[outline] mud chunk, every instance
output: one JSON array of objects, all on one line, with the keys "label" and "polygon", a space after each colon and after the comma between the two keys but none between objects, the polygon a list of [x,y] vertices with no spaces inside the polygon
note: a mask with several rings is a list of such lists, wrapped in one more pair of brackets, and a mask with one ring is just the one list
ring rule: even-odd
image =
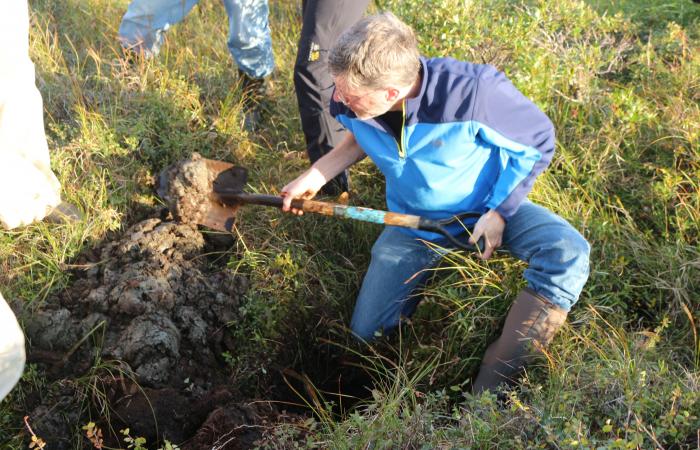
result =
[{"label": "mud chunk", "polygon": [[126,360],[132,367],[136,367],[136,372],[140,380],[149,384],[153,385],[167,381],[174,365],[179,356],[180,344],[180,333],[174,323],[166,316],[159,314],[154,314],[149,316],[136,318],[122,334],[116,347],[111,353],[118,357]]},{"label": "mud chunk", "polygon": [[124,239],[106,245],[101,253],[101,259],[108,262],[103,270],[105,281],[109,282],[115,277],[120,278],[126,263],[129,267],[137,264],[147,267],[153,267],[158,270],[162,270],[178,264],[182,261],[190,259],[201,253],[205,243],[203,237],[194,226],[161,221],[157,219],[151,219],[138,223],[128,231]]},{"label": "mud chunk", "polygon": [[209,171],[201,155],[193,153],[191,158],[172,165],[166,171],[164,175],[167,181],[160,183],[167,185],[166,191],[160,195],[167,199],[169,209],[175,219],[184,223],[199,223],[207,211],[212,185],[215,175]]},{"label": "mud chunk", "polygon": [[[94,333],[93,339],[84,339],[83,346],[99,346],[103,359],[115,359],[126,362],[138,381],[146,386],[184,385],[184,379],[211,378],[221,368],[221,379],[225,379],[227,373],[217,360],[222,331],[237,319],[239,298],[249,286],[246,280],[224,269],[212,272],[205,258],[198,257],[205,247],[204,238],[195,226],[149,219],[132,226],[120,239],[106,244],[96,254],[100,262],[92,272],[54,299],[49,298],[44,309],[27,315],[27,330],[33,347],[37,350],[68,352],[89,333]],[[86,348],[72,353],[71,367],[84,367],[75,358],[90,358],[94,351]]]},{"label": "mud chunk", "polygon": [[110,294],[116,301],[115,309],[119,312],[130,315],[138,315],[151,312],[164,310],[169,311],[173,309],[176,301],[173,292],[168,281],[162,277],[147,275],[137,275],[137,278],[132,280],[123,280],[114,288]]},{"label": "mud chunk", "polygon": [[255,447],[256,442],[261,436],[262,424],[268,421],[270,416],[274,415],[273,408],[266,404],[243,404],[232,402],[228,404],[214,409],[210,414],[192,439],[184,444],[183,450],[197,450],[219,448],[232,449],[246,449]]},{"label": "mud chunk", "polygon": [[74,318],[68,309],[62,308],[52,311],[40,311],[24,321],[27,335],[30,336],[32,344],[46,350],[59,350],[66,351],[79,340],[80,327],[80,322]]},{"label": "mud chunk", "polygon": [[[202,419],[192,412],[192,406],[190,400],[174,389],[168,388],[158,390],[147,388],[143,391],[139,390],[134,394],[119,398],[113,405],[115,412],[124,425],[129,427],[133,434],[146,437],[147,442],[155,442],[159,437],[178,443],[184,441],[196,431],[196,427]],[[156,430],[160,431],[161,437],[156,434]]]},{"label": "mud chunk", "polygon": [[96,288],[91,290],[86,297],[81,298],[80,301],[91,305],[91,308],[95,311],[103,312],[107,312],[109,308],[108,299],[109,299],[108,292],[109,290],[107,286],[99,286]]},{"label": "mud chunk", "polygon": [[[61,398],[39,399],[40,404],[27,407],[41,430],[62,448],[70,448],[73,429],[51,416],[59,417],[68,408],[72,408],[71,424],[81,423],[79,402],[108,395],[117,419],[139,436],[147,436],[154,445],[162,439],[181,441],[193,436],[206,419],[210,418],[199,438],[206,445],[227,440],[228,426],[241,428],[226,448],[249,448],[260,433],[247,425],[262,423],[261,417],[268,413],[234,402],[230,391],[221,397],[220,387],[231,389],[231,368],[221,354],[241,345],[227,329],[240,321],[239,303],[250,287],[247,279],[226,269],[213,267],[205,256],[205,240],[195,225],[148,219],[134,225],[119,238],[93,250],[86,264],[91,269],[76,273],[73,285],[47,299],[38,311],[25,311],[25,328],[29,337],[29,358],[47,367],[50,379],[62,379],[61,384],[74,389]],[[110,426],[99,424],[105,434],[105,441],[115,448],[122,444],[120,435],[109,432]],[[87,390],[71,379],[89,380]],[[108,369],[92,370],[97,359]]]},{"label": "mud chunk", "polygon": [[184,307],[180,309],[179,315],[177,318],[178,322],[183,324],[182,328],[188,330],[188,337],[191,342],[205,345],[208,332],[208,326],[206,322],[197,311],[195,308],[189,307]]},{"label": "mud chunk", "polygon": [[76,448],[72,438],[76,424],[80,423],[80,417],[81,405],[75,391],[71,386],[61,388],[61,394],[53,395],[45,400],[29,414],[31,421],[31,425],[36,434],[46,441],[50,449],[63,450],[70,450]]}]

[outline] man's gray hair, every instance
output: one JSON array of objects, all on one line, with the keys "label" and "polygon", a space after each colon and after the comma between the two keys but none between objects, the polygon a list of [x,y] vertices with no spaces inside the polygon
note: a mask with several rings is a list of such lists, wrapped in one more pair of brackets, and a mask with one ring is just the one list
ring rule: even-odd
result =
[{"label": "man's gray hair", "polygon": [[414,82],[420,67],[418,44],[413,30],[390,12],[364,17],[340,36],[329,53],[328,61],[329,69],[334,77],[343,77],[349,85],[356,88],[361,87],[373,89],[407,86]]}]

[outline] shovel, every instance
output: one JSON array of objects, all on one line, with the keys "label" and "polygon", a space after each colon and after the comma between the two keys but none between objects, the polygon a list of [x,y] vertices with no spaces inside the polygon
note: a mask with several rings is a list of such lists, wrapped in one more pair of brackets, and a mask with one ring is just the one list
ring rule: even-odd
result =
[{"label": "shovel", "polygon": [[[242,191],[247,182],[247,169],[226,162],[202,158],[210,173],[214,175],[207,210],[197,222],[212,229],[220,231],[231,231],[236,211],[240,205],[251,204],[282,208],[284,198],[277,196],[247,193]],[[458,240],[446,230],[446,226],[467,219],[480,218],[481,212],[467,212],[441,220],[434,220],[414,215],[395,213],[373,209],[305,199],[293,199],[291,204],[293,208],[306,212],[330,216],[432,232],[443,235],[452,245],[458,248],[471,251],[477,250],[477,246]],[[162,172],[157,181],[157,193],[166,200],[167,182],[166,170]],[[478,251],[483,253],[484,243],[482,238],[478,243]]]}]

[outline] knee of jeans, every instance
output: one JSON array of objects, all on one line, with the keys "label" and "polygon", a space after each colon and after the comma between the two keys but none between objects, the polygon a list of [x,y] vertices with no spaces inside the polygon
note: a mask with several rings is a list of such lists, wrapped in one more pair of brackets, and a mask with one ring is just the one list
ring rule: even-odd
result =
[{"label": "knee of jeans", "polygon": [[576,265],[580,270],[585,271],[586,279],[589,271],[591,246],[587,240],[577,231],[573,230],[567,238],[570,248],[572,259],[576,260]]},{"label": "knee of jeans", "polygon": [[541,251],[548,257],[556,260],[551,263],[559,263],[571,268],[582,269],[587,269],[589,265],[590,253],[591,248],[589,243],[579,232],[574,229],[570,229],[561,233],[557,238],[552,240],[550,244],[541,248]]},{"label": "knee of jeans", "polygon": [[[560,259],[561,268],[553,270],[554,275],[550,281],[560,290],[559,294],[560,299],[559,306],[563,307],[568,310],[577,302],[579,295],[588,279],[590,268],[590,245],[582,235],[572,228],[569,232],[563,234],[560,239],[556,241],[555,249]],[[562,301],[566,298],[566,302]]]},{"label": "knee of jeans", "polygon": [[590,244],[574,228],[567,228],[559,233],[556,237],[541,245],[529,260],[530,265],[526,271],[526,277],[536,291],[541,292],[554,303],[568,310],[575,303],[589,276],[590,252]]}]

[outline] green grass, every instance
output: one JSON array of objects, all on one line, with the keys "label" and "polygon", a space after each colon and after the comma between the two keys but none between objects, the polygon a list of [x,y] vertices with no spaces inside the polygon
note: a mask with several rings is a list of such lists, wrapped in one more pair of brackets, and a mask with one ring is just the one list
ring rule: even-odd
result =
[{"label": "green grass", "polygon": [[[379,378],[374,397],[343,416],[326,404],[315,405],[317,423],[304,431],[307,440],[296,444],[337,448],[698,448],[700,421],[700,93],[700,6],[689,1],[444,1],[432,2],[381,0],[375,8],[392,10],[418,30],[422,52],[496,64],[554,120],[558,135],[557,153],[550,168],[539,180],[530,198],[568,219],[593,244],[591,277],[564,330],[503,409],[489,396],[474,398],[466,392],[485,348],[498,332],[511,300],[522,286],[523,265],[504,256],[483,264],[461,253],[451,254],[436,273],[420,308],[402,338],[364,356]],[[114,38],[127,1],[89,0],[32,2],[31,52],[44,102],[52,164],[63,185],[63,196],[83,209],[85,221],[71,225],[36,224],[17,231],[0,232],[0,282],[5,296],[37,304],[70,283],[73,258],[154,212],[159,203],[152,193],[152,176],[166,164],[197,151],[208,157],[227,159],[250,169],[249,190],[274,193],[307,166],[291,76],[299,27],[300,2],[270,2],[277,65],[270,113],[262,133],[245,133],[235,68],[225,45],[226,15],[218,1],[203,1],[182,24],[170,30],[160,56],[152,60],[125,61]],[[249,275],[252,287],[242,306],[244,319],[230,328],[241,346],[231,358],[235,378],[250,395],[264,394],[268,374],[288,366],[305,367],[324,338],[341,348],[355,349],[344,330],[378,227],[317,217],[293,218],[269,209],[250,207],[240,211],[235,248],[223,256],[230,269]],[[25,391],[48,389],[40,372],[30,369],[14,395],[0,407],[0,440],[20,444],[16,435],[22,424],[21,397]],[[382,177],[365,161],[352,171],[356,204],[384,207]],[[279,436],[294,440],[299,432],[280,426]]]}]

